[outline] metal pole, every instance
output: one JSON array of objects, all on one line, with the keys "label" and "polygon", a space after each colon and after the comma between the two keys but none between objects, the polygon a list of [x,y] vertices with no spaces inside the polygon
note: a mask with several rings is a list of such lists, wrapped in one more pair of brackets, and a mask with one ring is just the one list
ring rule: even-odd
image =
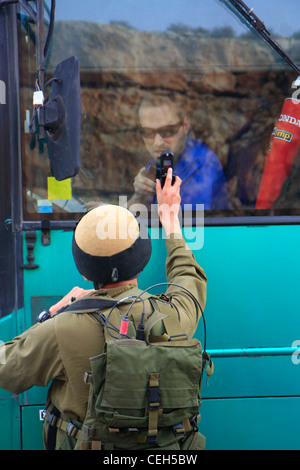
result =
[{"label": "metal pole", "polygon": [[[44,92],[44,81],[45,67],[44,44],[44,0],[38,0],[37,5],[37,20],[38,54],[38,82],[40,90]],[[39,136],[42,140],[45,136],[45,131],[44,127],[40,123],[39,130]],[[37,112],[44,112],[44,108],[40,108]],[[44,122],[44,120],[39,120],[39,122]]]},{"label": "metal pole", "polygon": [[221,349],[207,350],[207,352],[212,358],[231,357],[250,357],[257,356],[255,357],[272,356],[287,356],[285,355],[291,356],[298,351],[299,351],[299,347],[265,347],[267,348],[261,347],[254,348],[250,348],[232,349]]}]

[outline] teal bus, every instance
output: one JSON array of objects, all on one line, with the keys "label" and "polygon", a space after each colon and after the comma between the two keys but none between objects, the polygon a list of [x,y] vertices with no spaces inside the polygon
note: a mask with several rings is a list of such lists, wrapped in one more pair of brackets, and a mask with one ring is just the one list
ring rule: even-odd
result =
[{"label": "teal bus", "polygon": [[[206,348],[214,363],[215,372],[208,382],[203,381],[200,431],[207,439],[206,450],[299,449],[300,396],[298,310],[300,253],[297,248],[300,237],[299,134],[300,130],[298,111],[300,47],[299,4],[298,0],[264,0],[252,0],[251,7],[239,0],[129,0],[0,0],[0,285],[0,343],[8,341],[35,323],[39,313],[59,300],[76,285],[86,288],[91,287],[78,273],[73,262],[71,248],[72,232],[78,220],[90,207],[105,202],[129,204],[137,194],[136,177],[144,167],[150,180],[154,164],[139,124],[139,105],[143,99],[171,99],[189,119],[189,138],[215,157],[227,195],[226,206],[202,199],[201,192],[209,177],[196,178],[203,163],[202,159],[191,159],[187,174],[181,176],[190,195],[196,195],[196,208],[188,202],[188,210],[182,212],[182,225],[188,243],[208,278],[205,312]],[[35,387],[17,396],[0,389],[0,450],[42,450],[42,427],[47,389]],[[165,281],[165,248],[162,230],[151,207],[143,204],[146,209],[140,216],[147,220],[153,247],[150,263],[139,278],[139,286],[145,288]],[[203,342],[203,324],[201,320],[196,335]]]}]

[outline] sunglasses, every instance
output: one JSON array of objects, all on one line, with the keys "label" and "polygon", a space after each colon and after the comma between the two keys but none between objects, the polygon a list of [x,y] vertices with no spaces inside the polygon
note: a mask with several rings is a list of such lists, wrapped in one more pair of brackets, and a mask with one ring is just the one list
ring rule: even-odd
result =
[{"label": "sunglasses", "polygon": [[179,121],[177,124],[165,126],[163,127],[154,129],[154,128],[141,127],[140,126],[139,131],[143,138],[148,139],[154,139],[157,134],[159,134],[162,138],[166,138],[171,137],[177,134],[183,122]]}]

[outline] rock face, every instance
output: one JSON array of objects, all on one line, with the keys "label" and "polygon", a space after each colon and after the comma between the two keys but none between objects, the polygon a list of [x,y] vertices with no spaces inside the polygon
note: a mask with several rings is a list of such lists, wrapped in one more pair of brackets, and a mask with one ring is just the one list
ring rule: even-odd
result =
[{"label": "rock face", "polygon": [[[291,95],[291,86],[297,75],[261,40],[236,38],[215,38],[198,34],[152,33],[140,32],[117,25],[105,25],[81,22],[58,22],[55,27],[49,67],[49,72],[62,60],[72,55],[79,56],[81,72],[82,130],[81,157],[81,171],[74,181],[74,189],[82,195],[88,192],[91,198],[109,198],[111,193],[116,196],[132,192],[134,176],[148,159],[143,143],[137,133],[137,108],[141,98],[148,94],[172,95],[174,99],[184,100],[184,106],[191,117],[192,135],[202,140],[216,152],[223,166],[230,191],[233,209],[250,208],[254,205],[262,172],[270,135],[285,98]],[[289,50],[297,51],[299,41],[291,40],[284,45]]]}]

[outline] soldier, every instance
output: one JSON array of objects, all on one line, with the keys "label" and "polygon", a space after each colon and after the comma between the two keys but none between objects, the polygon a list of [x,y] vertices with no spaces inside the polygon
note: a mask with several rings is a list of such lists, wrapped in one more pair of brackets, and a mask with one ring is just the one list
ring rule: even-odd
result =
[{"label": "soldier", "polygon": [[[21,393],[33,386],[47,386],[51,383],[48,394],[47,407],[48,411],[44,423],[44,444],[46,449],[74,449],[77,432],[84,420],[87,411],[88,397],[88,388],[83,381],[84,374],[90,367],[89,359],[102,353],[104,346],[104,327],[90,314],[56,313],[75,296],[85,299],[92,292],[97,298],[110,299],[129,297],[141,291],[137,288],[137,277],[147,264],[151,254],[151,243],[148,236],[142,236],[137,221],[127,209],[111,205],[102,205],[88,212],[78,223],[73,238],[73,252],[75,263],[79,271],[85,278],[94,283],[95,290],[87,291],[75,288],[59,302],[36,324],[19,336],[5,344],[5,363],[0,364],[0,387],[16,394]],[[187,247],[182,236],[178,215],[180,200],[180,179],[176,178],[175,184],[171,186],[172,172],[169,171],[164,188],[157,180],[157,195],[159,216],[166,233],[167,260],[166,264],[167,280],[188,288],[204,308],[206,297],[206,278],[202,269],[196,262],[192,253]],[[191,337],[195,332],[201,313],[184,289],[170,285],[164,294],[169,298],[172,321],[179,324],[182,331]],[[140,316],[142,309],[142,302],[137,302],[130,316]],[[162,321],[155,325],[153,334],[164,334]],[[152,312],[150,303],[145,299],[144,304],[146,319]],[[126,313],[128,305],[119,304],[118,308]]]}]

